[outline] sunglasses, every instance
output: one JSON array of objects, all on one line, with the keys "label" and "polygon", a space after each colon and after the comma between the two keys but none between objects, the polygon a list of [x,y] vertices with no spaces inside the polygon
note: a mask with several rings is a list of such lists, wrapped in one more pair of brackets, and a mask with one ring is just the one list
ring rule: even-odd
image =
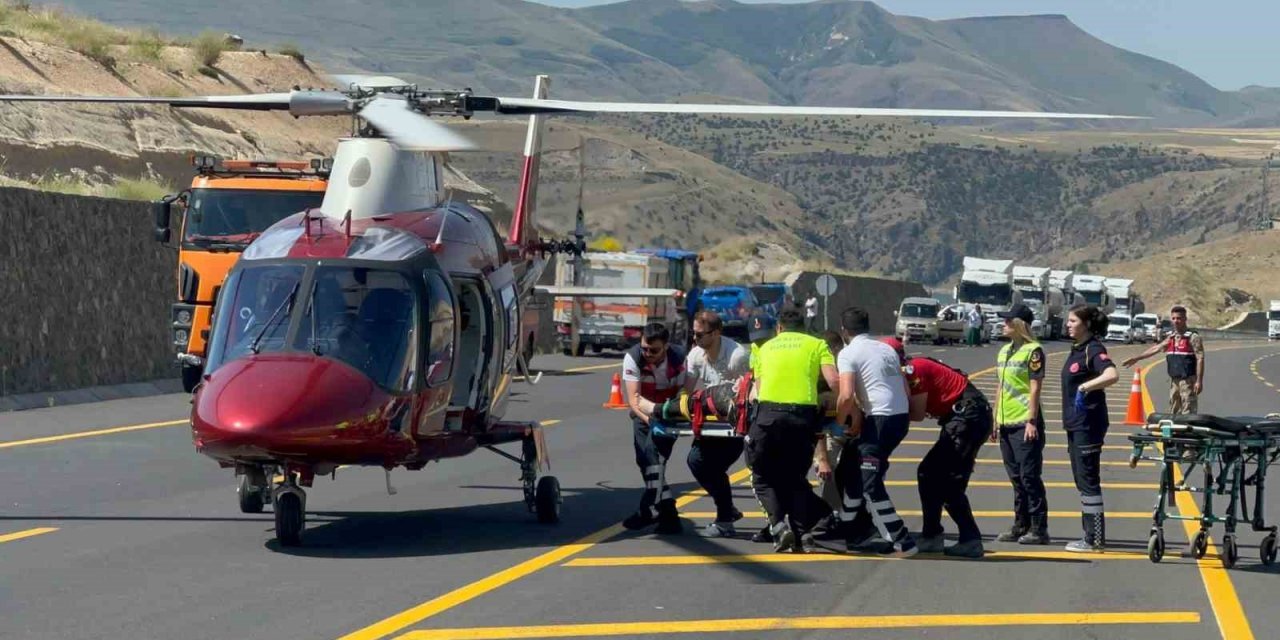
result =
[{"label": "sunglasses", "polygon": [[665,345],[658,347],[642,347],[642,352],[646,354],[655,355],[660,353],[665,350],[666,346]]}]

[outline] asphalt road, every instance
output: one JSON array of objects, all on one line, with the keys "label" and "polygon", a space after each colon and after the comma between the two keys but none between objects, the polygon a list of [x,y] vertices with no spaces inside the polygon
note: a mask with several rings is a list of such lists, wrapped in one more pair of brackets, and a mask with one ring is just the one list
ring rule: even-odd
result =
[{"label": "asphalt road", "polygon": [[[1280,617],[1273,604],[1278,569],[1259,565],[1256,546],[1261,534],[1242,533],[1240,566],[1225,572],[1213,556],[1197,563],[1171,550],[1162,565],[1148,562],[1145,549],[1157,474],[1152,465],[1128,469],[1124,419],[1131,373],[1108,392],[1114,421],[1103,475],[1112,553],[1067,557],[1060,547],[1080,534],[1078,506],[1057,415],[1062,344],[1049,346],[1047,480],[1054,546],[1029,548],[990,542],[984,561],[953,561],[934,556],[892,561],[839,554],[776,555],[744,538],[761,520],[744,520],[736,540],[705,540],[692,533],[710,518],[711,501],[694,495],[682,499],[685,536],[622,533],[616,523],[634,508],[640,486],[626,414],[605,409],[613,360],[542,357],[534,365],[548,372],[537,387],[516,383],[511,417],[557,420],[547,433],[553,469],[565,489],[564,520],[558,525],[538,525],[521,502],[517,466],[489,452],[391,474],[399,495],[387,496],[381,469],[343,469],[308,491],[309,521],[302,548],[282,549],[274,543],[271,514],[245,515],[238,511],[232,474],[193,452],[185,421],[187,398],[174,395],[0,415],[0,638],[355,638],[664,637],[674,633],[733,638],[844,638],[855,632],[874,637],[1023,638],[1136,638],[1275,637]],[[1211,343],[1203,411],[1229,416],[1280,411],[1280,347],[1259,343]],[[988,540],[1009,523],[1012,498],[995,446],[986,446],[969,492]],[[895,455],[890,491],[902,512],[918,510],[914,465],[937,437],[935,424],[920,424]],[[920,350],[973,373],[993,365],[995,348],[924,348]],[[688,444],[679,443],[669,476],[682,494],[696,489],[683,462]],[[1147,381],[1156,407],[1167,405],[1162,365],[1155,366]],[[744,512],[759,510],[741,481],[736,492]],[[1187,539],[1176,525],[1170,528],[1171,548]],[[987,391],[995,384],[989,372],[974,378]],[[1138,348],[1115,346],[1117,358]],[[1269,508],[1280,518],[1273,490]]]}]

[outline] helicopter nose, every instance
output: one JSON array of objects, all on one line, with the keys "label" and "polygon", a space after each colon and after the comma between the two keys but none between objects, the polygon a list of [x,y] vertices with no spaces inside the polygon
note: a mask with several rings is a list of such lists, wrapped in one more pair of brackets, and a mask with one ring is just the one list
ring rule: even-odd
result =
[{"label": "helicopter nose", "polygon": [[308,454],[358,438],[367,438],[383,428],[382,411],[390,397],[359,371],[337,360],[301,354],[264,354],[233,361],[215,371],[193,399],[192,423],[198,447],[210,455],[277,458]]}]

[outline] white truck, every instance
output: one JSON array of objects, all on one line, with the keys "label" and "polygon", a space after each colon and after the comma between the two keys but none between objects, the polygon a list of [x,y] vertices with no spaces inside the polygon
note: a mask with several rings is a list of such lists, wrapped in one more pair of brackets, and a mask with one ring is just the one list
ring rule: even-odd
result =
[{"label": "white truck", "polygon": [[1121,313],[1131,316],[1136,312],[1134,308],[1134,302],[1133,280],[1122,278],[1106,278],[1104,281],[1106,288],[1114,300],[1114,312]]},{"label": "white truck", "polygon": [[[613,252],[583,253],[584,268],[580,285],[574,286],[573,263],[567,260],[557,262],[555,287],[549,289],[553,295],[556,291],[572,292],[579,289],[599,291],[601,296],[579,296],[580,312],[577,324],[578,338],[576,353],[573,346],[574,312],[574,298],[556,296],[554,304],[554,320],[561,348],[566,354],[581,355],[589,347],[595,354],[607,348],[623,350],[639,342],[644,326],[652,321],[667,324],[675,344],[684,344],[676,339],[684,329],[677,295],[660,296],[658,290],[671,288],[668,260],[655,255]],[[630,297],[616,295],[630,290],[651,295]]]},{"label": "white truck", "polygon": [[1020,293],[1022,300],[1035,314],[1035,320],[1032,327],[1032,332],[1035,337],[1041,339],[1057,339],[1064,334],[1064,298],[1061,290],[1052,286],[1050,276],[1051,272],[1050,268],[1020,266],[1014,266],[1014,288]]},{"label": "white truck", "polygon": [[1267,315],[1268,321],[1268,338],[1271,340],[1280,339],[1280,300],[1270,300],[1269,310]]},{"label": "white truck", "polygon": [[1051,270],[1050,275],[1050,286],[1059,290],[1063,298],[1063,303],[1064,309],[1068,309],[1079,302],[1076,298],[1076,293],[1073,284],[1074,272],[1069,270]]},{"label": "white truck", "polygon": [[990,339],[999,339],[1003,333],[1002,325],[1004,321],[995,316],[996,312],[1005,311],[1022,300],[1018,291],[1014,289],[1013,270],[1013,261],[984,259],[966,256],[963,260],[964,269],[954,294],[957,301],[969,306],[976,305],[980,306],[985,319],[984,332]]},{"label": "white truck", "polygon": [[1073,286],[1080,299],[1077,303],[1089,304],[1097,307],[1106,314],[1110,314],[1115,308],[1114,298],[1105,285],[1106,278],[1101,276],[1076,274],[1072,277]]}]

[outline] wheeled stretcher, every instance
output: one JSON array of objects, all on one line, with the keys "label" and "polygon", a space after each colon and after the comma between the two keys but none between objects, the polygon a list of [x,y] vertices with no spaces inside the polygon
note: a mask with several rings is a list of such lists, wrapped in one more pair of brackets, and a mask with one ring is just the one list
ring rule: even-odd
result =
[{"label": "wheeled stretcher", "polygon": [[[1221,541],[1221,557],[1225,567],[1232,568],[1238,560],[1236,528],[1239,523],[1248,523],[1254,531],[1267,533],[1259,546],[1261,562],[1266,565],[1274,564],[1277,554],[1277,527],[1267,525],[1265,517],[1265,485],[1267,469],[1280,457],[1280,415],[1273,414],[1265,418],[1249,417],[1224,418],[1207,415],[1173,415],[1156,413],[1148,416],[1144,430],[1129,436],[1133,446],[1130,462],[1131,468],[1140,460],[1156,462],[1160,469],[1159,490],[1154,508],[1152,529],[1148,543],[1148,554],[1151,562],[1160,562],[1165,552],[1164,523],[1168,520],[1187,520],[1199,522],[1201,527],[1191,543],[1191,554],[1198,559],[1205,555],[1210,530],[1214,524],[1224,524],[1224,535]],[[1202,497],[1200,516],[1168,513],[1174,505],[1177,492],[1199,493]],[[1198,467],[1202,472],[1202,486],[1190,484]],[[1226,500],[1226,508],[1219,512],[1215,497]],[[1254,496],[1251,514],[1248,491],[1251,487]],[[1175,482],[1175,468],[1181,471],[1181,480]]]}]

